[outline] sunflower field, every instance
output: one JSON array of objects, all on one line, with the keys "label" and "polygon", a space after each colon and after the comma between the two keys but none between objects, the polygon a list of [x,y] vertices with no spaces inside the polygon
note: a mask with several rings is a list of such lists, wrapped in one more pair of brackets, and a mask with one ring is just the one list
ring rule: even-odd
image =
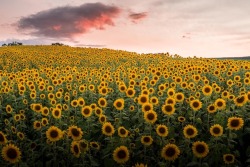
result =
[{"label": "sunflower field", "polygon": [[77,48],[65,46],[13,46],[13,47],[0,47],[0,166],[16,166],[20,167],[37,166],[69,167],[100,166],[146,167],[157,166],[164,167],[187,166],[191,167],[226,166],[250,166],[250,61],[244,60],[213,59],[203,58],[184,58],[166,53],[150,54],[140,54],[118,50],[86,48]]}]

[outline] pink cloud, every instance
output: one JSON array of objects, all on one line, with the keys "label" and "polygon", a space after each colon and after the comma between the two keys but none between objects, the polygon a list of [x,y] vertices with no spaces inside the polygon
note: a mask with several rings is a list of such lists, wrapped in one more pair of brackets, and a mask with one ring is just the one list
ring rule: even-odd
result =
[{"label": "pink cloud", "polygon": [[129,14],[129,18],[133,21],[132,22],[136,23],[141,20],[147,17],[148,16],[147,12],[142,12],[140,13],[133,13]]},{"label": "pink cloud", "polygon": [[51,10],[42,11],[33,15],[23,18],[19,20],[18,25],[19,30],[26,30],[30,31],[31,30],[30,34],[38,36],[42,36],[54,38],[71,38],[77,35],[87,33],[89,30],[94,29],[103,30],[107,26],[114,26],[114,19],[121,13],[121,9],[115,6],[111,6],[100,3],[87,3],[80,6],[75,7],[69,6],[62,7],[50,9]]}]

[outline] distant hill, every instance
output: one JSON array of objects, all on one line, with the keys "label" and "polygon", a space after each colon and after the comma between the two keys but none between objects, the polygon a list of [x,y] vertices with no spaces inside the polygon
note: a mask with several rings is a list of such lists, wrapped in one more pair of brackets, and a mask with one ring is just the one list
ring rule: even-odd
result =
[{"label": "distant hill", "polygon": [[217,58],[218,59],[228,59],[241,60],[250,60],[250,56],[246,56],[242,57],[229,57]]}]

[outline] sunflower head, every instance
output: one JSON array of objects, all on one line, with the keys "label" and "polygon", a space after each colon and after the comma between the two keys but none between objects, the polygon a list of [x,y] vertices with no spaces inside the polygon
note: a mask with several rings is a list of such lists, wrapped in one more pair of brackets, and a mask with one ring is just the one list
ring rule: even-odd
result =
[{"label": "sunflower head", "polygon": [[216,124],[210,127],[210,133],[212,136],[217,137],[221,136],[223,133],[223,127],[221,126],[222,125]]},{"label": "sunflower head", "polygon": [[49,141],[54,142],[58,141],[63,137],[63,133],[62,130],[55,126],[51,126],[46,132],[46,136],[48,140],[49,138]]},{"label": "sunflower head", "polygon": [[154,124],[156,122],[157,118],[157,113],[155,111],[151,110],[149,111],[144,113],[144,117],[145,121],[151,124]]},{"label": "sunflower head", "polygon": [[114,134],[115,130],[113,126],[110,122],[105,122],[102,126],[102,133],[107,136],[112,136]]},{"label": "sunflower head", "polygon": [[21,153],[20,149],[16,146],[12,144],[7,144],[9,145],[5,145],[2,149],[2,156],[4,160],[10,163],[16,163],[20,161],[21,157]]},{"label": "sunflower head", "polygon": [[150,146],[153,142],[153,138],[150,136],[142,136],[141,139],[141,143],[146,146]]},{"label": "sunflower head", "polygon": [[125,146],[119,146],[121,147],[117,147],[113,152],[113,158],[117,163],[122,164],[126,163],[129,159],[129,151],[127,147]]},{"label": "sunflower head", "polygon": [[168,130],[167,126],[163,125],[158,125],[156,129],[157,135],[161,136],[162,137],[166,137],[168,134]]},{"label": "sunflower head", "polygon": [[193,153],[196,157],[201,158],[206,157],[209,152],[209,148],[207,144],[205,142],[201,141],[197,141],[193,143],[192,148]]},{"label": "sunflower head", "polygon": [[226,164],[230,164],[234,163],[235,159],[235,156],[232,154],[225,154],[223,155],[223,159],[225,163]]},{"label": "sunflower head", "polygon": [[228,120],[227,127],[231,130],[238,130],[243,127],[244,123],[244,120],[242,118],[238,117],[232,117],[228,118]]},{"label": "sunflower head", "polygon": [[172,161],[176,160],[180,154],[180,149],[174,144],[168,144],[164,146],[161,151],[161,157],[165,159],[165,160]]},{"label": "sunflower head", "polygon": [[183,135],[184,133],[185,138],[195,138],[193,137],[197,136],[198,132],[197,128],[192,125],[186,125],[183,130]]}]

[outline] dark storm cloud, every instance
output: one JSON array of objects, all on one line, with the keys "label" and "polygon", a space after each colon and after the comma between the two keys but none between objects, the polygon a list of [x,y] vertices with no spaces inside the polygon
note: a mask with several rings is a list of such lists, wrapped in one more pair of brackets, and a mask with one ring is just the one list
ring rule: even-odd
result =
[{"label": "dark storm cloud", "polygon": [[129,14],[129,18],[134,22],[137,22],[145,18],[146,16],[147,18],[147,12],[143,12],[139,13],[133,13]]},{"label": "dark storm cloud", "polygon": [[30,32],[32,35],[49,37],[54,38],[70,38],[76,35],[85,33],[92,29],[98,29],[103,30],[105,25],[114,26],[114,21],[112,20],[120,14],[120,10],[118,7],[114,6],[105,5],[101,3],[87,3],[80,6],[73,7],[71,6],[60,7],[47,10],[23,18],[19,20],[18,25],[18,30],[34,30]]}]

